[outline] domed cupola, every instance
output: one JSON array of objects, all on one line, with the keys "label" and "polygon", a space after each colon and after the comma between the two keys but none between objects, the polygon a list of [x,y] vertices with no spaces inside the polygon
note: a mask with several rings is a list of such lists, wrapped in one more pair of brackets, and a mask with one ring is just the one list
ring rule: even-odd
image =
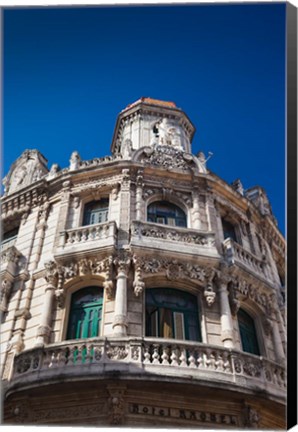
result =
[{"label": "domed cupola", "polygon": [[137,150],[143,147],[161,145],[172,146],[177,149],[187,153],[191,153],[191,143],[195,132],[195,128],[185,113],[172,102],[163,101],[146,97],[142,98],[127,106],[118,116],[115,128],[111,149],[113,154],[121,153],[123,157],[127,158],[133,150]]}]

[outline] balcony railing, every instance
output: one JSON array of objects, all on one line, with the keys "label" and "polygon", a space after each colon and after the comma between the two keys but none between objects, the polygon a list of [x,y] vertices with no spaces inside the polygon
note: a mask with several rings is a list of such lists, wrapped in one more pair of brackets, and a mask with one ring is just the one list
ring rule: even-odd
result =
[{"label": "balcony railing", "polygon": [[209,232],[186,228],[165,225],[153,223],[137,221],[133,221],[131,225],[131,240],[132,244],[140,245],[140,246],[148,244],[154,246],[162,245],[163,248],[175,251],[177,251],[177,246],[181,252],[191,252],[189,251],[200,252],[205,251],[207,255],[218,255],[215,246],[215,235],[213,232]]},{"label": "balcony railing", "polygon": [[267,263],[253,255],[253,254],[246,250],[241,246],[230,238],[228,238],[223,241],[224,250],[226,258],[230,264],[235,264],[233,263],[239,264],[243,266],[248,270],[261,277],[267,280],[271,278]]},{"label": "balcony railing", "polygon": [[15,357],[10,383],[18,386],[22,383],[37,385],[39,380],[84,376],[96,376],[100,373],[112,371],[117,371],[129,374],[143,374],[145,379],[151,375],[172,376],[174,380],[183,379],[200,380],[204,382],[225,382],[239,386],[267,391],[278,397],[284,397],[286,386],[284,367],[261,357],[222,347],[207,345],[195,342],[152,338],[123,338],[119,339],[95,338],[94,339],[69,341],[23,352]]},{"label": "balcony railing", "polygon": [[116,240],[116,231],[117,233],[116,223],[113,221],[109,221],[109,222],[79,227],[61,232],[60,236],[59,253],[64,251],[69,252],[81,251],[87,248],[90,249],[113,245]]}]

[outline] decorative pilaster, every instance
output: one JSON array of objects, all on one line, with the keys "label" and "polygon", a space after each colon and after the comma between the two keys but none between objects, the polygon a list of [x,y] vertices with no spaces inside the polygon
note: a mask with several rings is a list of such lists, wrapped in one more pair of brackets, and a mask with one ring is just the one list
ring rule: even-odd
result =
[{"label": "decorative pilaster", "polygon": [[58,271],[55,262],[51,261],[45,263],[46,274],[45,278],[48,284],[45,290],[45,293],[43,301],[43,306],[40,324],[37,330],[37,334],[36,339],[35,346],[42,346],[46,343],[48,343],[51,331],[52,311],[52,306],[55,290],[57,286],[58,278]]},{"label": "decorative pilaster", "polygon": [[199,202],[199,195],[198,186],[196,185],[194,185],[194,189],[192,194],[193,204],[193,228],[197,229],[201,229],[200,213]]},{"label": "decorative pilaster", "polygon": [[234,348],[233,335],[233,324],[231,311],[229,301],[229,295],[227,287],[228,283],[231,281],[231,277],[225,272],[219,271],[221,272],[217,272],[217,279],[219,296],[220,302],[221,324],[221,335],[222,341],[224,346],[228,348]]},{"label": "decorative pilaster", "polygon": [[110,300],[114,298],[114,285],[112,277],[113,257],[114,256],[110,256],[104,260],[103,267],[105,277],[105,281],[103,282],[103,286],[106,292],[108,300]]},{"label": "decorative pilaster", "polygon": [[5,312],[7,311],[8,301],[11,291],[12,286],[12,282],[8,279],[2,279],[1,290],[1,299],[0,310],[1,312]]},{"label": "decorative pilaster", "polygon": [[113,326],[113,334],[116,336],[127,336],[127,281],[128,273],[131,261],[131,257],[129,251],[120,251],[117,257],[115,258],[114,263],[117,267],[117,280],[115,300],[115,312]]},{"label": "decorative pilaster", "polygon": [[143,292],[145,287],[145,283],[143,282],[142,275],[141,263],[140,262],[136,256],[134,256],[133,259],[134,266],[135,268],[135,272],[133,286],[136,297],[139,297],[142,293]]},{"label": "decorative pilaster", "polygon": [[128,244],[129,240],[130,218],[130,192],[131,186],[130,173],[129,169],[123,169],[122,174],[121,187],[119,195],[120,199],[120,206],[121,210],[120,215],[118,237],[118,247],[122,247],[127,244]]},{"label": "decorative pilaster", "polygon": [[207,285],[204,291],[204,295],[206,299],[206,301],[209,307],[213,304],[215,300],[216,294],[213,288],[213,280],[216,274],[215,269],[209,268],[206,271],[206,275]]},{"label": "decorative pilaster", "polygon": [[142,170],[139,170],[137,174],[136,183],[136,220],[142,220],[143,212],[142,213],[143,207],[143,201],[142,197],[144,184],[143,183],[143,174]]},{"label": "decorative pilaster", "polygon": [[59,215],[56,234],[55,242],[55,246],[64,246],[65,239],[64,238],[64,232],[66,228],[66,224],[68,213],[70,202],[70,197],[71,181],[67,180],[63,182],[62,194],[59,212]]},{"label": "decorative pilaster", "polygon": [[273,340],[275,351],[276,359],[278,363],[283,363],[285,360],[285,355],[284,351],[281,337],[278,322],[278,318],[276,313],[274,313],[275,317],[273,318],[276,318],[272,320],[272,332]]},{"label": "decorative pilaster", "polygon": [[111,385],[107,387],[107,389],[109,394],[108,405],[109,420],[112,425],[119,425],[123,424],[125,412],[124,407],[124,395],[127,387],[118,385],[113,386]]}]

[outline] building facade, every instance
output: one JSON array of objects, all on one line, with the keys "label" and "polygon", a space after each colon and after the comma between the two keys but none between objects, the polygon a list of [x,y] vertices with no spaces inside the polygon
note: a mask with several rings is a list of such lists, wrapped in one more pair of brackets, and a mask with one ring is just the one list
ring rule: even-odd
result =
[{"label": "building facade", "polygon": [[239,179],[230,185],[207,169],[207,161],[203,153],[193,154],[190,146],[196,129],[185,113],[173,103],[147,98],[142,98],[124,109],[118,116],[113,137],[110,156],[83,161],[78,152],[72,152],[69,167],[61,169],[54,163],[49,171],[46,159],[36,150],[26,150],[14,163],[4,180],[5,192],[2,198],[2,226],[1,263],[2,358],[3,422],[7,424],[62,425],[105,425],[216,428],[285,428],[286,389],[285,364],[286,339],[285,328],[285,241],[278,229],[265,191],[259,186],[244,190]]}]

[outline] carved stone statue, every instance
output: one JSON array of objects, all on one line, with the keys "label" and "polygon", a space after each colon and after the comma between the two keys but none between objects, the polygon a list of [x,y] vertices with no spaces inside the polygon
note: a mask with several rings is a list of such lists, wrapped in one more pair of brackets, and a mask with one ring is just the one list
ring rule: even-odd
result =
[{"label": "carved stone statue", "polygon": [[71,154],[69,170],[71,171],[76,170],[79,168],[81,160],[81,158],[78,152],[76,151],[75,151]]}]

